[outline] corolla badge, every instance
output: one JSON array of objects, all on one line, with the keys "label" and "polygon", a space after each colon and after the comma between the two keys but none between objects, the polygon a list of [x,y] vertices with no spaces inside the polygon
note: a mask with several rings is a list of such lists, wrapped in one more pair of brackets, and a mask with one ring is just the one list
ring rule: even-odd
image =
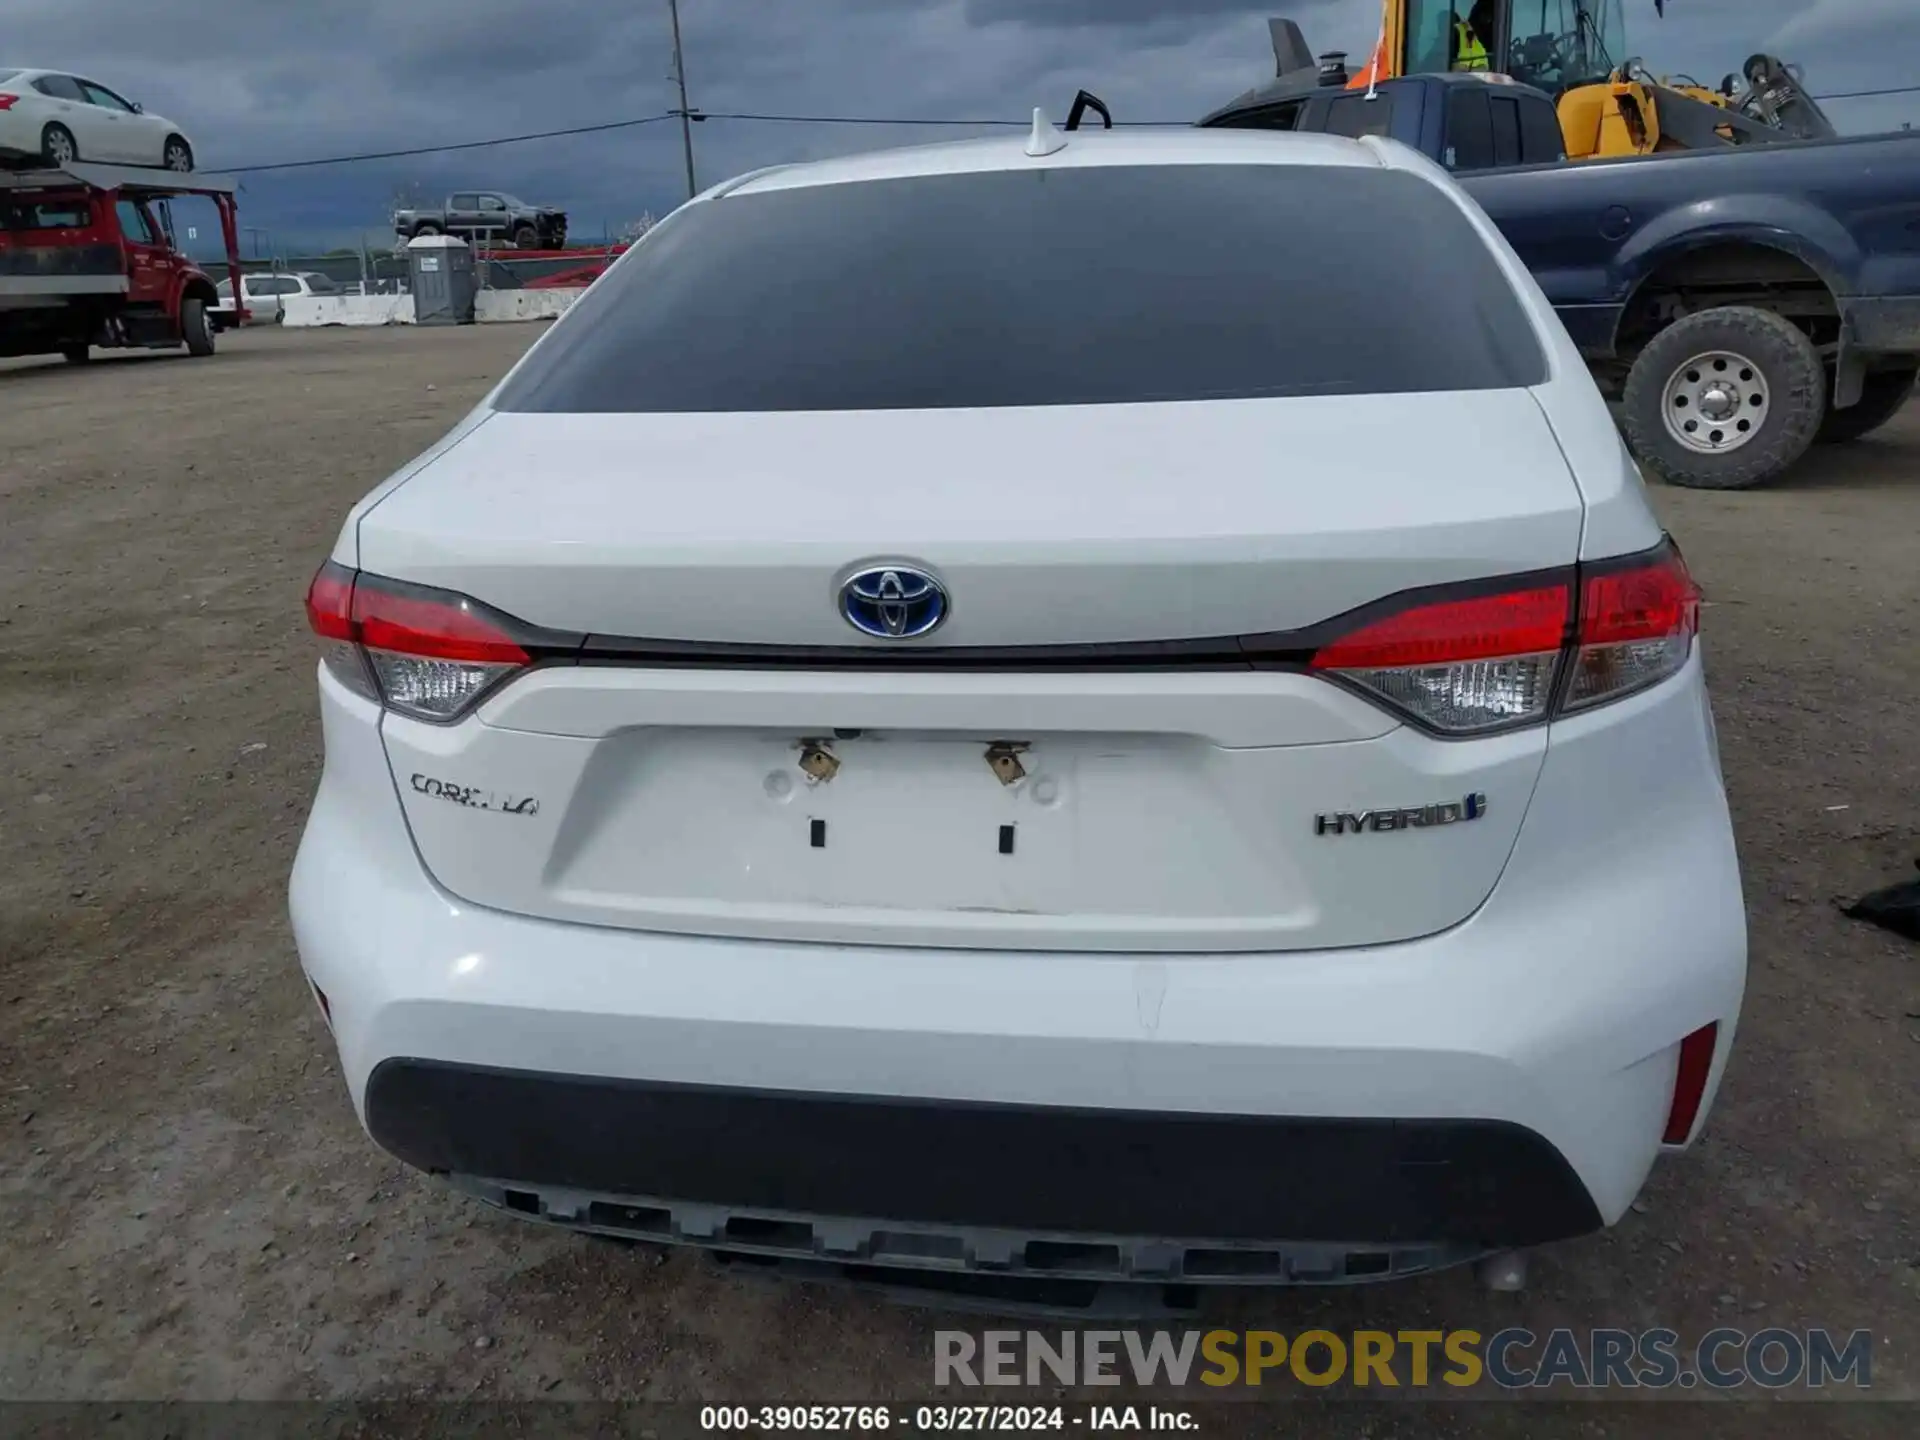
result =
[{"label": "corolla badge", "polygon": [[863,634],[884,639],[907,639],[927,635],[944,622],[950,609],[947,591],[935,577],[921,569],[900,563],[865,567],[847,578],[839,589],[839,608],[844,619]]},{"label": "corolla badge", "polygon": [[539,814],[539,804],[536,798],[529,796],[517,797],[506,793],[448,782],[415,772],[410,779],[410,786],[416,793],[445,800],[473,809],[488,810],[518,816],[534,816]]}]

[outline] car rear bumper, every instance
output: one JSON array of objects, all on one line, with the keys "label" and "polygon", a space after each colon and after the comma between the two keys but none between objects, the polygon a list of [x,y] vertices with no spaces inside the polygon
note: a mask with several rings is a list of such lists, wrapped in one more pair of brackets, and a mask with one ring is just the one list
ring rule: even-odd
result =
[{"label": "car rear bumper", "polygon": [[327,766],[292,877],[292,920],[304,969],[325,999],[351,1097],[374,1138],[393,1153],[513,1208],[584,1225],[731,1244],[742,1234],[794,1234],[793,1248],[886,1260],[885,1235],[925,1231],[927,1250],[956,1237],[963,1263],[999,1264],[1022,1237],[1127,1237],[1130,1267],[1167,1247],[1279,1245],[1287,1274],[1302,1246],[1422,1248],[1452,1255],[1546,1240],[1611,1223],[1625,1211],[1660,1150],[1683,1036],[1719,1024],[1703,1119],[1731,1044],[1745,977],[1745,914],[1698,659],[1677,680],[1554,729],[1551,751],[1512,857],[1492,897],[1464,924],[1411,943],[1332,951],[1168,957],[814,945],[648,934],[504,915],[447,896],[420,868],[370,707],[322,676]]},{"label": "car rear bumper", "polygon": [[498,1069],[391,1058],[378,1064],[366,1087],[367,1125],[380,1145],[419,1169],[456,1175],[511,1177],[528,1190],[678,1198],[731,1211],[785,1216],[898,1218],[953,1230],[1205,1238],[1226,1242],[1296,1241],[1336,1244],[1363,1237],[1381,1246],[1534,1243],[1582,1233],[1601,1224],[1590,1196],[1561,1155],[1539,1135],[1505,1121],[1236,1115],[752,1090]]}]

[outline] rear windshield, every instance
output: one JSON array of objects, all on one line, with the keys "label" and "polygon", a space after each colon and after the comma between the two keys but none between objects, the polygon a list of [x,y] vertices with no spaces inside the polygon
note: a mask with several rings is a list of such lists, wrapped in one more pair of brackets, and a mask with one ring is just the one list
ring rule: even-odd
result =
[{"label": "rear windshield", "polygon": [[16,68],[10,68],[0,67],[0,84],[8,81],[21,72]]},{"label": "rear windshield", "polygon": [[1056,168],[918,177],[751,193],[688,206],[659,225],[587,291],[559,331],[505,384],[501,410],[557,413],[765,411],[1023,406],[1509,388],[1543,381],[1545,359],[1520,300],[1464,214],[1435,186],[1411,174],[1366,167],[1195,166]]}]

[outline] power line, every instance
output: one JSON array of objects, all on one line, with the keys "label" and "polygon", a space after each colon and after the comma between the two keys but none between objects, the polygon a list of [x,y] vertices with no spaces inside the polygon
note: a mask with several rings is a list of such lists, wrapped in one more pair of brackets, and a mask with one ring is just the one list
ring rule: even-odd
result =
[{"label": "power line", "polygon": [[674,118],[670,113],[638,118],[474,141],[292,161],[220,167],[221,173],[240,174],[317,167],[476,149],[631,128]]},{"label": "power line", "polygon": [[[1028,121],[1011,119],[848,116],[839,115],[693,111],[692,117],[696,122],[705,119],[804,124],[841,125],[965,127],[1027,127]],[[1811,98],[1823,101],[1920,93],[1920,84],[1906,85],[1818,95]],[[1114,128],[1131,127],[1163,128],[1190,125],[1190,121],[1133,120],[1118,119],[1113,122]]]},{"label": "power line", "polygon": [[[1028,128],[1031,120],[971,118],[885,117],[695,111],[692,118],[697,121],[706,119],[805,124],[904,127],[954,127],[977,128],[1002,127]],[[1190,120],[1119,120],[1112,121],[1112,128],[1132,127],[1151,128],[1191,128]]]},{"label": "power line", "polygon": [[[658,115],[472,141],[288,161],[216,167],[221,174],[246,174],[366,162],[469,150],[619,130],[682,117],[679,111],[671,111]],[[1028,122],[999,119],[988,120],[787,115],[690,111],[687,118],[698,123],[709,119],[824,124],[910,126],[1023,126]],[[1151,122],[1116,122],[1134,124]]]},{"label": "power line", "polygon": [[1886,96],[1916,93],[1920,93],[1920,83],[1907,85],[1827,94],[1812,97],[1820,101]]},{"label": "power line", "polygon": [[[280,162],[214,167],[224,174],[245,174],[328,166],[469,150],[611,131],[681,118],[677,110],[651,116],[480,140]],[[709,119],[824,124],[909,126],[1025,126],[1028,122],[999,119],[987,120],[826,116],[759,114],[691,110],[686,117],[698,123]],[[1134,124],[1150,122],[1116,122]]]},{"label": "power line", "polygon": [[806,124],[901,126],[941,126],[964,127],[1025,126],[1030,122],[1009,119],[915,118],[726,112],[694,112],[694,120],[707,119]]},{"label": "power line", "polygon": [[[465,142],[281,162],[219,167],[223,173],[245,174],[356,163],[485,148],[626,129],[683,117],[677,110],[650,116]],[[999,118],[899,117],[745,112],[716,112],[692,110],[683,118],[697,123],[709,120],[814,125],[987,128],[1002,127],[1027,127],[1028,121]],[[1817,95],[1815,100],[1829,101],[1920,93],[1920,83]],[[1115,128],[1184,126],[1190,122],[1115,120]]]}]

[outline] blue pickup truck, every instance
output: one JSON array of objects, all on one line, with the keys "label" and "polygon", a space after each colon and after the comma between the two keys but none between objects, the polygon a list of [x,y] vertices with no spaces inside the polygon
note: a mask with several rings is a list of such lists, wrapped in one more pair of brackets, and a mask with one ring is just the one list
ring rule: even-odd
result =
[{"label": "blue pickup truck", "polygon": [[1332,83],[1306,93],[1278,85],[1252,91],[1202,119],[1200,125],[1382,135],[1405,143],[1452,170],[1530,268],[1619,410],[1621,425],[1638,460],[1674,484],[1703,488],[1746,488],[1777,477],[1814,443],[1854,440],[1886,422],[1912,394],[1920,367],[1920,132],[1798,141],[1572,163],[1565,161],[1554,102],[1539,89],[1437,73],[1385,81],[1372,96]]}]

